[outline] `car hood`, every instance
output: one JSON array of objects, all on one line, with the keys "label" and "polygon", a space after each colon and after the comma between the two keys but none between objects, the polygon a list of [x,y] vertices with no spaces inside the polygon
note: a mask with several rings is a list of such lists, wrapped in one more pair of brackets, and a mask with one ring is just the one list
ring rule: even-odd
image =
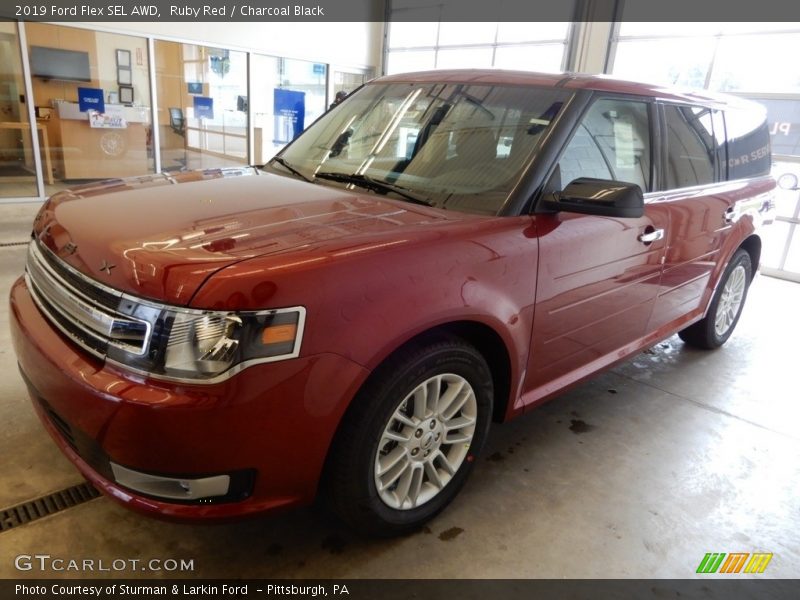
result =
[{"label": "car hood", "polygon": [[451,213],[331,187],[249,169],[217,169],[112,180],[80,186],[55,194],[44,206],[34,222],[34,236],[69,265],[101,283],[138,296],[186,306],[203,282],[217,271],[238,262],[263,255],[284,253],[356,234],[387,234],[407,226],[452,219]]}]

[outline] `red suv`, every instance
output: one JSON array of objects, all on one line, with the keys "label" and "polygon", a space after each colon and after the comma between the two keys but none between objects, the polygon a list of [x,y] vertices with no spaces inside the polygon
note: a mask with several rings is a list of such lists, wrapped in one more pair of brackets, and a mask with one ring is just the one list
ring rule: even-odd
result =
[{"label": "red suv", "polygon": [[770,175],[770,145],[764,110],[736,98],[672,91],[602,78],[495,71],[439,71],[386,77],[373,81],[330,110],[263,168],[171,173],[80,186],[52,196],[36,219],[25,272],[11,290],[12,331],[17,357],[36,409],[52,437],[85,477],[118,502],[148,514],[180,519],[227,518],[309,503],[322,491],[342,518],[363,531],[386,534],[411,530],[441,511],[463,486],[492,422],[510,420],[597,372],[677,332],[686,343],[710,349],[725,343],[737,323],[762,248],[757,226],[771,217],[775,184]]}]

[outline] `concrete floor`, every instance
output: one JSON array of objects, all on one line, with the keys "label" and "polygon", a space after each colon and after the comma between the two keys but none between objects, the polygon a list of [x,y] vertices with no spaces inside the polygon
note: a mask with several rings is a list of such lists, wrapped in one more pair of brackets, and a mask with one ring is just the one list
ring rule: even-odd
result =
[{"label": "concrete floor", "polygon": [[[406,538],[378,541],[360,539],[319,510],[305,509],[231,525],[191,526],[159,522],[133,514],[102,498],[0,534],[0,577],[77,576],[81,573],[19,572],[14,567],[15,555],[42,553],[61,558],[128,559],[170,558],[194,560],[194,577],[325,578],[462,578],[690,578],[706,552],[774,552],[765,577],[800,577],[800,407],[797,394],[800,285],[759,276],[737,331],[725,347],[713,353],[693,350],[674,337],[516,421],[494,428],[485,454],[462,494],[428,529]],[[52,444],[30,406],[8,342],[6,300],[0,304],[0,440],[0,509],[81,482],[80,476]],[[25,240],[34,208],[25,205],[0,207],[0,241]],[[12,281],[22,271],[25,249],[0,246],[0,294],[5,298]],[[86,574],[90,576],[162,576],[166,574],[129,572]]]}]

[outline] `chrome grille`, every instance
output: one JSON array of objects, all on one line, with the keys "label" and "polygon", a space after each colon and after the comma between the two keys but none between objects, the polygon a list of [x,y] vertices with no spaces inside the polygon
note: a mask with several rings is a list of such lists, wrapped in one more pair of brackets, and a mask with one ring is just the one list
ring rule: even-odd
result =
[{"label": "chrome grille", "polygon": [[64,263],[45,248],[40,247],[36,240],[29,245],[26,269],[26,281],[36,304],[52,323],[73,340],[96,356],[105,357],[109,344],[134,354],[141,355],[145,353],[151,327],[150,323],[119,312],[123,294],[95,283]]}]

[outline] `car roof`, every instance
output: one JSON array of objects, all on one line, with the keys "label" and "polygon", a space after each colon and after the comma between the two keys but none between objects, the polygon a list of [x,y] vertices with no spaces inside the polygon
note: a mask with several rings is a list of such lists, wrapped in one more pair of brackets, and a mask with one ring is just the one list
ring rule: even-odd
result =
[{"label": "car roof", "polygon": [[606,75],[590,75],[575,73],[547,73],[494,69],[453,69],[404,73],[385,76],[374,80],[370,83],[420,82],[523,85],[542,87],[557,87],[574,90],[583,89],[612,93],[630,94],[677,102],[699,104],[715,108],[739,108],[765,111],[762,105],[736,96],[699,90],[685,89],[662,86],[654,84],[617,79]]}]

